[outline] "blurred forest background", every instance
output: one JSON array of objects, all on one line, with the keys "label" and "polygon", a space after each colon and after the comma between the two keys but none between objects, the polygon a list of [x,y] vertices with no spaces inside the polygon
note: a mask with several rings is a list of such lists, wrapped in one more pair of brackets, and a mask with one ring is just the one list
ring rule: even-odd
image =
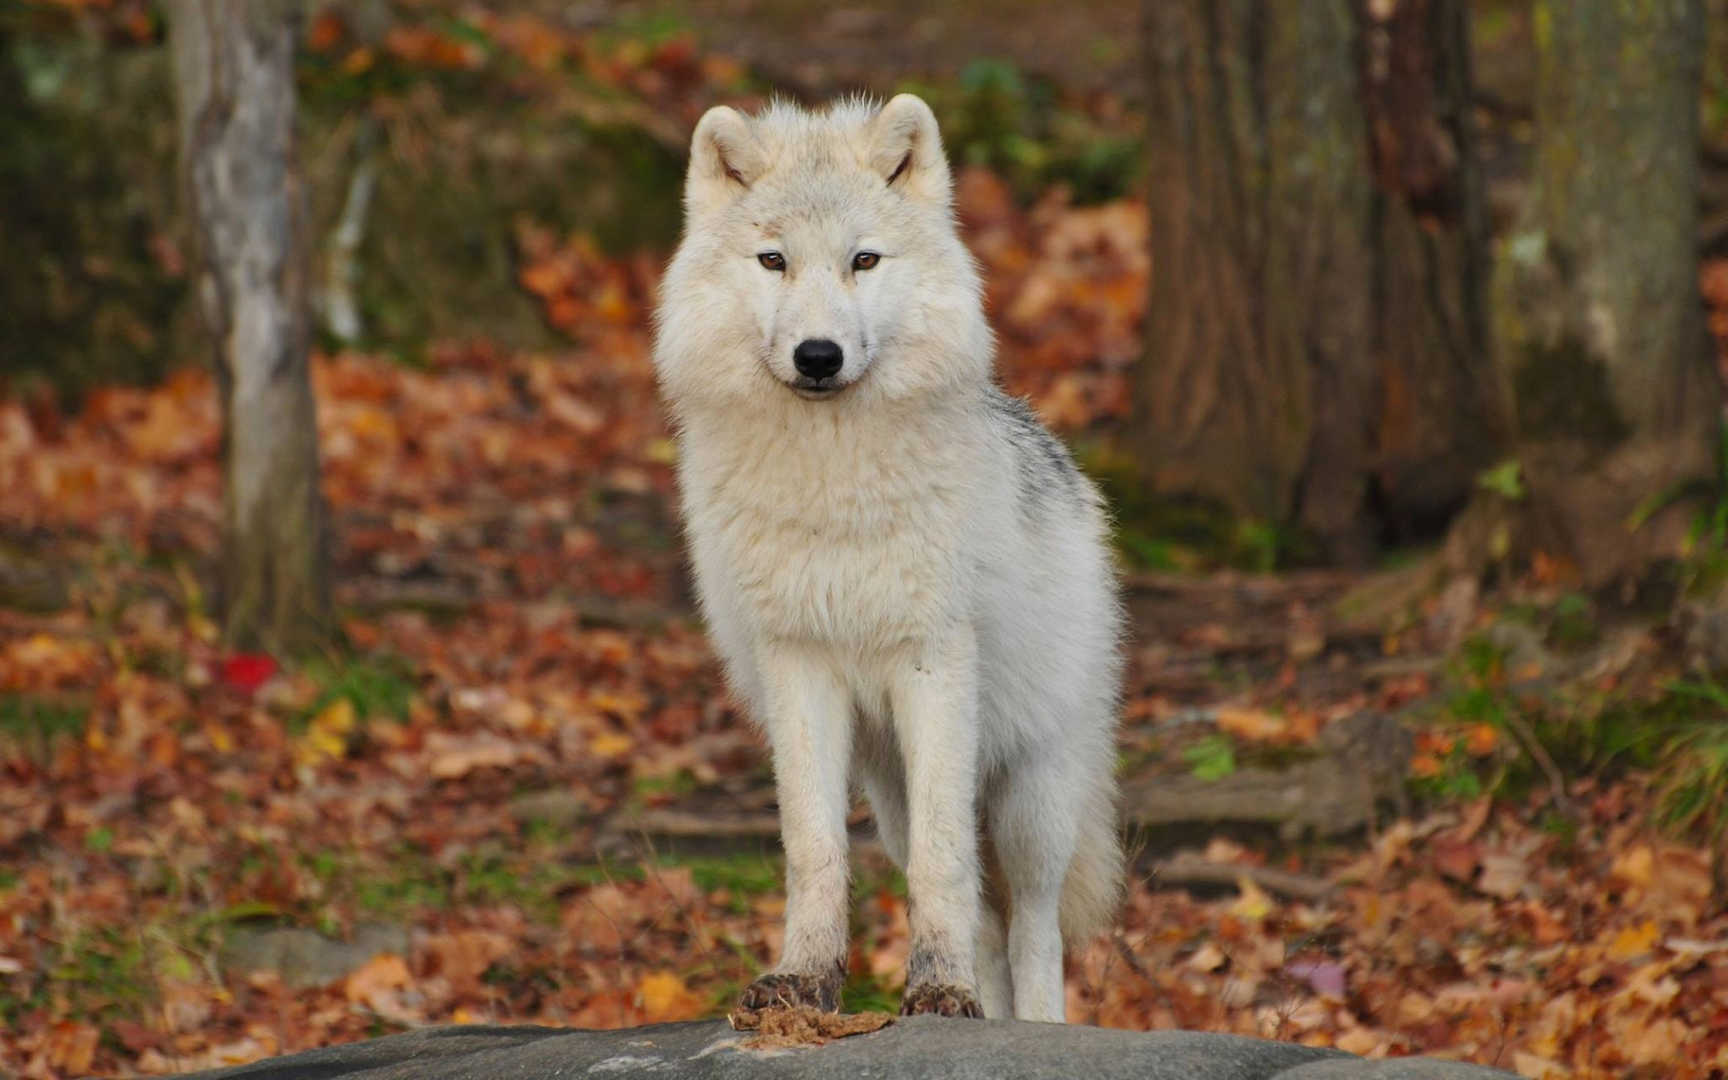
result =
[{"label": "blurred forest background", "polygon": [[[178,1071],[435,1023],[489,1021],[611,1026],[718,1014],[776,952],[783,895],[766,755],[723,690],[682,577],[668,440],[647,357],[656,276],[678,233],[687,134],[708,105],[914,89],[935,106],[957,171],[957,214],[986,275],[1002,379],[1065,438],[1112,498],[1135,633],[1121,740],[1124,818],[1139,857],[1120,927],[1070,960],[1069,1018],[1112,1026],[1221,1029],[1388,1055],[1438,1053],[1545,1077],[1721,1075],[1728,1067],[1728,677],[1728,446],[1720,432],[1728,325],[1728,4],[1720,0],[1195,0],[858,4],[420,0],[0,0],[0,920],[0,1076]],[[893,1007],[906,947],[905,895],[859,814],[850,1008]]]}]

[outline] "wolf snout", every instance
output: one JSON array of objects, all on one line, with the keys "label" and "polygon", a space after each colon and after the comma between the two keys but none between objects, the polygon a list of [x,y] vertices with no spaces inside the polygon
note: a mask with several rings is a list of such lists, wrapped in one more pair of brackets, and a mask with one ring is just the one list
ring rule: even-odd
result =
[{"label": "wolf snout", "polygon": [[841,346],[833,341],[825,339],[806,339],[796,346],[793,356],[795,368],[800,375],[817,380],[829,378],[840,371],[844,362],[844,355]]}]

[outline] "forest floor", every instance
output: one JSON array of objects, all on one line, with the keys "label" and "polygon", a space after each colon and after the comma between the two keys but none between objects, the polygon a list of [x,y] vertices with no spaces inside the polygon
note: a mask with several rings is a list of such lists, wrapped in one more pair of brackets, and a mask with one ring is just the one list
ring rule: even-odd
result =
[{"label": "forest floor", "polygon": [[[0,401],[0,590],[0,1067],[27,1076],[192,1069],[432,1023],[489,1021],[611,1026],[718,1014],[773,955],[784,902],[763,744],[731,703],[687,601],[670,503],[672,449],[652,393],[646,314],[654,263],[602,258],[579,238],[527,235],[523,282],[578,342],[559,354],[511,354],[474,342],[437,346],[421,369],[362,354],[319,356],[314,369],[345,646],[300,666],[221,649],[208,598],[219,505],[216,399],[204,375],[186,370],[158,389],[100,389],[71,417],[39,398]],[[1728,927],[1708,848],[1657,828],[1653,780],[1626,769],[1549,776],[1527,740],[1557,715],[1609,716],[1603,701],[1670,701],[1686,683],[1658,624],[1614,619],[1540,574],[1488,599],[1467,590],[1404,596],[1409,571],[1256,573],[1218,569],[1173,543],[1162,554],[1192,568],[1130,576],[1136,626],[1121,748],[1137,871],[1118,928],[1077,950],[1068,969],[1071,1018],[1110,1026],[1216,1029],[1330,1045],[1370,1054],[1439,1054],[1546,1076],[1702,1076],[1728,1066]],[[987,173],[961,181],[969,237],[988,267],[1007,383],[1077,441],[1122,409],[1144,279],[1136,204],[1018,209]],[[849,1008],[892,1007],[907,945],[904,887],[873,846],[861,811]],[[1315,777],[1391,777],[1340,801]],[[1173,813],[1156,796],[1173,785],[1199,810]],[[1318,812],[1264,809],[1289,795]]]},{"label": "forest floor", "polygon": [[[562,346],[536,350],[452,337],[410,355],[328,351],[313,363],[342,645],[301,663],[222,648],[212,593],[220,514],[218,413],[208,377],[186,368],[155,388],[99,387],[71,414],[43,392],[0,397],[0,1073],[32,1077],[185,1071],[431,1024],[486,1021],[608,1027],[719,1014],[776,953],[784,900],[765,747],[729,699],[691,606],[671,500],[673,449],[652,389],[647,326],[660,256],[616,256],[525,217],[512,236],[520,290]],[[1136,505],[1131,474],[1112,447],[1125,422],[1148,280],[1145,209],[1130,197],[1077,206],[1055,185],[1034,196],[987,168],[959,173],[960,217],[985,270],[1004,382],[1031,401],[1117,499],[1134,630],[1119,747],[1134,875],[1118,926],[1075,950],[1067,970],[1070,1019],[1118,1027],[1224,1030],[1385,1055],[1428,1054],[1502,1066],[1530,1077],[1710,1076],[1728,1071],[1728,923],[1719,850],[1728,779],[1727,690],[1694,669],[1668,608],[1580,592],[1557,563],[1503,575],[1492,590],[1431,579],[1429,552],[1362,573],[1272,568],[1289,554],[1277,531]],[[567,63],[688,119],[726,68],[675,40],[599,55],[526,18],[483,23],[525,66],[508,69],[509,94],[531,98]],[[905,885],[883,858],[859,809],[848,1009],[895,1008],[907,946]],[[418,31],[389,36],[378,60],[474,72],[474,41]],[[1728,266],[1704,275],[1727,338]],[[328,66],[359,69],[343,44]]]}]

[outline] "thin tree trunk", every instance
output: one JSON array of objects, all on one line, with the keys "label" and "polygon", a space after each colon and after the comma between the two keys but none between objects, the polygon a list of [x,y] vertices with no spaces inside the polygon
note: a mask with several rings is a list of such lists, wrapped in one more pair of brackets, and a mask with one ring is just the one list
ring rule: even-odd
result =
[{"label": "thin tree trunk", "polygon": [[1491,461],[1481,376],[1486,357],[1480,296],[1481,200],[1471,175],[1464,0],[1418,0],[1363,6],[1357,1],[1147,0],[1153,266],[1146,355],[1137,389],[1142,456],[1150,482],[1161,492],[1216,499],[1239,513],[1306,528],[1341,562],[1364,559],[1390,522],[1445,514],[1464,501],[1478,465]]},{"label": "thin tree trunk", "polygon": [[1538,52],[1537,143],[1531,197],[1518,229],[1504,241],[1495,284],[1495,323],[1502,360],[1515,400],[1519,455],[1529,492],[1534,547],[1573,560],[1587,583],[1606,582],[1675,552],[1688,522],[1687,508],[1676,504],[1635,532],[1628,523],[1642,503],[1692,481],[1709,481],[1722,395],[1710,368],[1697,283],[1699,92],[1705,37],[1702,0],[1544,0],[1535,7]]},{"label": "thin tree trunk", "polygon": [[296,19],[299,5],[291,0],[176,0],[171,24],[185,166],[202,249],[201,300],[214,344],[213,359],[224,415],[224,517],[223,594],[225,635],[234,646],[299,652],[327,639],[330,615],[314,406],[308,371],[308,289],[303,201],[294,160]]}]

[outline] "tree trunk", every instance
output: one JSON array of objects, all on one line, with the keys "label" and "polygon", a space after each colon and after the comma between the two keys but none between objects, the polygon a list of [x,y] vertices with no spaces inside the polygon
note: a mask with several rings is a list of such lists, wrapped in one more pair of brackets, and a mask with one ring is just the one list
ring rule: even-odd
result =
[{"label": "tree trunk", "polygon": [[303,200],[294,161],[295,94],[294,67],[298,6],[293,0],[176,0],[171,24],[184,158],[202,250],[201,301],[214,344],[214,364],[224,415],[224,507],[223,598],[225,635],[233,646],[297,653],[327,640],[330,620],[323,505],[319,489],[315,415],[308,368],[308,288]]},{"label": "tree trunk", "polygon": [[1703,0],[1542,0],[1534,9],[1538,52],[1537,139],[1531,196],[1518,229],[1504,241],[1493,292],[1496,335],[1515,404],[1518,456],[1529,493],[1532,545],[1550,555],[1571,559],[1589,585],[1613,580],[1676,551],[1689,519],[1687,507],[1673,504],[1635,532],[1628,524],[1641,505],[1692,481],[1709,482],[1722,394],[1710,366],[1697,283],[1699,93],[1705,38]]},{"label": "tree trunk", "polygon": [[1465,0],[1408,0],[1367,10],[1354,0],[1149,0],[1147,7],[1153,267],[1145,358],[1137,387],[1142,457],[1148,479],[1162,493],[1205,497],[1262,520],[1296,524],[1317,536],[1334,559],[1359,562],[1396,523],[1447,513],[1466,499],[1476,469],[1491,459],[1493,416],[1481,301],[1482,216],[1466,107],[1469,84]]}]

